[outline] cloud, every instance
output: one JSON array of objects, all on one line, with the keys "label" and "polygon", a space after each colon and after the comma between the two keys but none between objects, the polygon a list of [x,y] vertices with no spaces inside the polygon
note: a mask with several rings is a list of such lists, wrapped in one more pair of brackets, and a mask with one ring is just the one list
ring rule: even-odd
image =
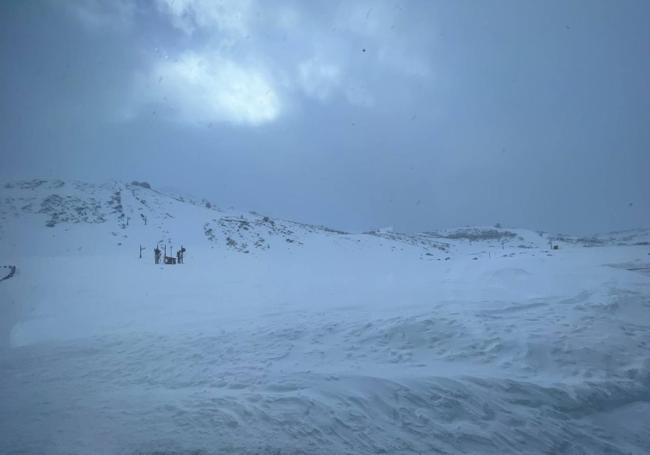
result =
[{"label": "cloud", "polygon": [[272,121],[281,113],[280,99],[269,78],[262,72],[255,68],[249,68],[216,54],[203,54],[195,52],[187,52],[174,60],[165,59],[156,63],[150,73],[138,80],[138,90],[143,94],[138,101],[139,108],[156,104],[160,109],[160,113],[172,119],[188,123],[207,122],[226,122],[236,124],[258,125]]},{"label": "cloud", "polygon": [[251,14],[252,0],[246,0],[157,0],[158,9],[169,16],[173,25],[188,34],[192,34],[198,29],[210,29],[235,36],[244,37],[248,32],[249,27],[248,23]]},{"label": "cloud", "polygon": [[[375,58],[375,63],[378,67],[390,69],[400,74],[412,77],[429,77],[433,73],[430,60],[427,56],[430,52],[425,43],[429,43],[435,40],[434,36],[435,24],[427,23],[425,28],[420,24],[415,24],[411,15],[416,11],[413,2],[398,2],[394,4],[387,2],[370,1],[366,2],[342,2],[337,12],[337,21],[342,29],[360,37],[368,42],[367,46]],[[408,33],[402,32],[406,28],[410,29]]]},{"label": "cloud", "polygon": [[[404,5],[378,1],[344,3],[325,8],[301,2],[280,1],[270,4],[257,0],[156,0],[152,3],[102,2],[98,0],[75,0],[75,13],[85,25],[95,28],[110,24],[134,22],[145,17],[153,18],[151,31],[161,33],[152,53],[151,40],[133,35],[144,58],[138,60],[143,67],[134,71],[135,89],[126,104],[127,119],[131,119],[144,109],[183,123],[208,122],[225,122],[242,125],[258,125],[274,121],[291,106],[300,106],[302,102],[342,103],[369,108],[390,104],[393,99],[412,99],[407,78],[429,78],[432,74],[428,50],[421,43],[421,36],[431,31],[419,29],[417,34],[397,32],[411,25]],[[169,34],[170,26],[177,31]]]},{"label": "cloud", "polygon": [[341,72],[339,67],[335,65],[322,62],[317,59],[313,58],[302,62],[298,66],[298,80],[301,88],[308,96],[319,99],[321,101],[325,101],[331,94],[341,83]]},{"label": "cloud", "polygon": [[298,85],[304,94],[321,102],[326,102],[338,93],[343,95],[343,99],[347,100],[350,104],[359,106],[370,107],[374,106],[374,98],[365,84],[354,83],[345,79],[343,70],[340,66],[333,63],[326,63],[317,58],[312,58],[301,62],[298,66]]},{"label": "cloud", "polygon": [[133,24],[136,8],[133,2],[125,0],[116,0],[108,2],[97,0],[75,0],[64,3],[68,11],[72,13],[79,21],[85,27],[89,29],[111,29],[129,27]]}]

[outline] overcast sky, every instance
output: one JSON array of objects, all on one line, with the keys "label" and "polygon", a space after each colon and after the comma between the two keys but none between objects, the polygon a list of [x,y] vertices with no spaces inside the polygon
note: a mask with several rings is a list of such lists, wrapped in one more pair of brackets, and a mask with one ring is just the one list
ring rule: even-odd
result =
[{"label": "overcast sky", "polygon": [[0,1],[0,178],[57,177],[102,182],[110,179],[145,180],[158,187],[171,187],[228,206],[354,231],[390,226],[403,231],[420,231],[453,226],[501,224],[559,232],[584,233],[650,226],[650,1],[520,1],[293,1],[289,0]]}]

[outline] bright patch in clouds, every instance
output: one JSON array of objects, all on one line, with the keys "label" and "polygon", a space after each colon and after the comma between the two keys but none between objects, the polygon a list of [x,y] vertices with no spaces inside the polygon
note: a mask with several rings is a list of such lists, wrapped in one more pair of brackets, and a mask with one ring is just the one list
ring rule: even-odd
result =
[{"label": "bright patch in clouds", "polygon": [[258,70],[244,67],[232,61],[217,55],[208,56],[189,51],[173,61],[165,60],[158,63],[146,79],[146,84],[149,88],[144,103],[155,103],[162,102],[169,107],[168,112],[176,119],[190,123],[201,122],[225,122],[256,125],[274,120],[280,114],[280,100],[268,79]]},{"label": "bright patch in clouds", "polygon": [[300,85],[304,92],[308,95],[323,101],[327,99],[331,93],[340,83],[341,72],[338,66],[321,62],[316,59],[310,59],[300,64],[298,68],[298,73]]},{"label": "bright patch in clouds", "polygon": [[422,33],[431,33],[429,25],[419,33],[402,33],[411,23],[402,13],[410,8],[392,1],[369,1],[343,2],[327,8],[313,7],[311,2],[244,0],[155,0],[151,2],[84,0],[71,0],[69,8],[87,28],[137,34],[139,20],[153,18],[161,39],[147,41],[142,67],[133,70],[136,82],[133,95],[126,103],[124,119],[132,119],[139,113],[148,111],[183,123],[222,122],[243,125],[259,125],[275,120],[291,106],[316,102],[337,105],[347,104],[371,108],[392,102],[393,98],[405,99],[404,93],[397,95],[383,87],[410,87],[403,78],[432,79],[429,53],[421,38]]}]

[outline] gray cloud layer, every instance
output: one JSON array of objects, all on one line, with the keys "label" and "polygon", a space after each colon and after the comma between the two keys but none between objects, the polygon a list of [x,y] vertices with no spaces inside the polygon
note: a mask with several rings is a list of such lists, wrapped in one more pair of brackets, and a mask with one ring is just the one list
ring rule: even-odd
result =
[{"label": "gray cloud layer", "polygon": [[1,177],[10,178],[45,175],[94,180],[134,178],[207,196],[224,205],[234,205],[289,218],[354,230],[391,225],[400,230],[416,231],[457,225],[501,223],[557,231],[590,232],[650,225],[650,87],[650,3],[643,1],[468,2],[364,1],[347,2],[163,0],[144,2],[78,0],[74,2],[0,2],[1,114],[0,135]]}]

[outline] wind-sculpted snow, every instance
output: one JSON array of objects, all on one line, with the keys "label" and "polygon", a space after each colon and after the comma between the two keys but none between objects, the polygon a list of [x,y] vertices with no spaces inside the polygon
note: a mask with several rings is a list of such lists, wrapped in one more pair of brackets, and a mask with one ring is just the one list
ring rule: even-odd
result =
[{"label": "wind-sculpted snow", "polygon": [[[265,320],[217,329],[207,333],[141,333],[117,337],[104,335],[81,344],[67,343],[17,349],[5,355],[0,383],[5,439],[0,443],[3,453],[40,448],[46,440],[51,453],[324,453],[560,453],[611,454],[644,453],[650,448],[648,433],[618,434],[598,424],[603,414],[617,412],[623,414],[650,410],[650,361],[620,371],[611,365],[593,364],[608,375],[584,381],[561,381],[564,373],[525,358],[512,369],[499,364],[502,356],[495,355],[494,344],[516,346],[520,333],[471,329],[472,323],[439,308],[434,312],[362,322],[355,311],[332,314],[297,313],[288,322],[285,316],[267,316]],[[497,314],[512,324],[520,318],[509,308]],[[550,305],[579,305],[580,298],[573,303],[546,302]],[[567,339],[557,339],[549,346],[561,346]],[[51,391],[43,402],[43,390]]]},{"label": "wind-sculpted snow", "polygon": [[[598,242],[519,229],[488,227],[464,228],[419,234],[396,233],[386,230],[357,235],[218,207],[206,200],[160,192],[145,182],[93,184],[43,179],[5,184],[0,197],[0,264],[10,266],[0,270],[0,453],[145,455],[282,454],[650,454],[650,248],[647,230],[593,236]],[[172,253],[182,245],[187,249],[184,265],[154,265],[152,248],[159,244]]]}]

